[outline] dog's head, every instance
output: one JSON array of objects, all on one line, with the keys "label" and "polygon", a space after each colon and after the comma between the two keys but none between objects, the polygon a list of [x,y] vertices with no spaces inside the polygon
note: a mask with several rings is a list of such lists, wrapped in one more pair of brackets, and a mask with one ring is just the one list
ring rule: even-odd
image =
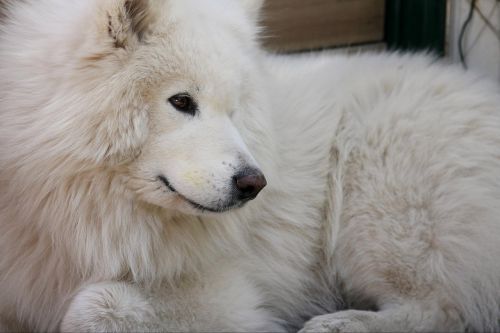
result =
[{"label": "dog's head", "polygon": [[[43,77],[45,82],[33,86],[36,95],[44,96],[43,102],[32,106],[38,120],[33,123],[46,128],[32,128],[33,145],[53,144],[40,158],[79,161],[83,170],[90,166],[113,171],[140,200],[185,213],[220,212],[235,208],[254,198],[266,184],[266,179],[242,137],[239,115],[256,106],[258,98],[253,91],[254,57],[257,51],[254,21],[262,1],[252,0],[169,0],[99,0],[75,2],[50,0],[38,8],[49,16],[44,24],[35,28],[40,37],[31,47],[38,50],[29,55],[34,78]],[[32,12],[34,23],[38,14]],[[37,137],[36,131],[44,133]]]},{"label": "dog's head", "polygon": [[156,204],[192,212],[219,212],[240,206],[257,195],[266,184],[266,180],[245,144],[232,120],[234,113],[246,111],[248,83],[251,78],[253,50],[248,48],[253,42],[253,28],[249,23],[249,9],[230,1],[217,3],[204,1],[186,1],[182,0],[161,5],[148,14],[147,3],[134,3],[140,7],[126,11],[127,15],[139,15],[139,19],[145,21],[151,19],[151,32],[147,32],[148,22],[141,22],[137,34],[138,44],[146,44],[136,52],[140,62],[151,72],[146,75],[157,80],[149,83],[146,96],[149,116],[149,135],[138,156],[130,168],[134,178],[133,186],[139,189],[145,199]]}]

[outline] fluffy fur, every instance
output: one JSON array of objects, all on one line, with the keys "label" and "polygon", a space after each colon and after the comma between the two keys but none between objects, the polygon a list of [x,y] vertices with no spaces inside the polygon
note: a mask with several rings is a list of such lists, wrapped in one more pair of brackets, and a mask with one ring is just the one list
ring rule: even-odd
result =
[{"label": "fluffy fur", "polygon": [[[42,0],[10,3],[0,38],[0,330],[72,331],[274,331],[298,329],[304,326],[303,331],[499,331],[500,327],[500,98],[497,86],[423,56],[378,55],[334,56],[329,54],[291,57],[265,55],[255,41],[255,24],[261,0],[215,1]],[[262,169],[269,184],[253,202],[232,204],[230,184],[235,172],[250,167]],[[168,97],[180,93],[190,93],[199,105],[196,116],[184,115],[167,103]]]}]

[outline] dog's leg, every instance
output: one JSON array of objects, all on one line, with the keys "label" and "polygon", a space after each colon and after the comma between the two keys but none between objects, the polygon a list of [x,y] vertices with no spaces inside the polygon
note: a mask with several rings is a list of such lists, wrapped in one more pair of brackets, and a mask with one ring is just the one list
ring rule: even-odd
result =
[{"label": "dog's leg", "polygon": [[61,330],[66,332],[103,331],[113,332],[122,331],[252,331],[270,331],[277,332],[283,330],[268,312],[261,308],[261,301],[258,293],[241,273],[231,270],[221,270],[215,273],[205,275],[202,281],[188,280],[175,287],[167,286],[151,288],[144,288],[124,282],[110,282],[90,285],[80,291],[73,299],[61,324]]},{"label": "dog's leg", "polygon": [[27,329],[21,326],[20,323],[13,319],[8,316],[4,316],[0,315],[0,333],[5,332],[25,332],[28,330]]},{"label": "dog's leg", "polygon": [[450,313],[436,304],[426,303],[421,303],[414,304],[408,303],[400,305],[391,305],[382,310],[377,312],[353,310],[341,311],[337,313],[324,315],[316,317],[306,323],[300,333],[325,332],[406,332],[410,331],[415,332],[432,332],[436,331],[445,332],[455,332],[464,331],[465,328],[457,313]]},{"label": "dog's leg", "polygon": [[9,325],[8,326],[6,322],[0,315],[0,332],[12,332],[12,330]]},{"label": "dog's leg", "polygon": [[1,321],[0,322],[0,332],[13,332],[12,328],[5,323]]},{"label": "dog's leg", "polygon": [[145,295],[137,287],[127,283],[109,282],[90,285],[79,291],[72,301],[64,317],[60,327],[61,331],[66,332],[88,332],[92,331],[97,332],[138,331],[161,331],[155,311]]}]

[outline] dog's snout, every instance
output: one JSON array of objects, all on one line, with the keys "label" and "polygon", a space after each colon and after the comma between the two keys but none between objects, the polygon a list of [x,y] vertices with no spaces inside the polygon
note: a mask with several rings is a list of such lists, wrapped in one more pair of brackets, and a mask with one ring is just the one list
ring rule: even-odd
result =
[{"label": "dog's snout", "polygon": [[255,198],[258,194],[267,184],[266,178],[265,177],[260,170],[254,169],[248,169],[241,172],[234,176],[234,183],[237,190],[239,200],[251,200]]}]

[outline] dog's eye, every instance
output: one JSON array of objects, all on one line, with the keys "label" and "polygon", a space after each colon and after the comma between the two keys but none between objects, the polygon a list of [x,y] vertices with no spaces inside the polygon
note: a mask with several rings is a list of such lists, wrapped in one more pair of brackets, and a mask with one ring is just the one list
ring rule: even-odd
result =
[{"label": "dog's eye", "polygon": [[181,93],[173,96],[168,99],[169,103],[176,109],[179,111],[193,115],[195,114],[197,109],[197,105],[193,99],[189,94],[185,93]]}]

